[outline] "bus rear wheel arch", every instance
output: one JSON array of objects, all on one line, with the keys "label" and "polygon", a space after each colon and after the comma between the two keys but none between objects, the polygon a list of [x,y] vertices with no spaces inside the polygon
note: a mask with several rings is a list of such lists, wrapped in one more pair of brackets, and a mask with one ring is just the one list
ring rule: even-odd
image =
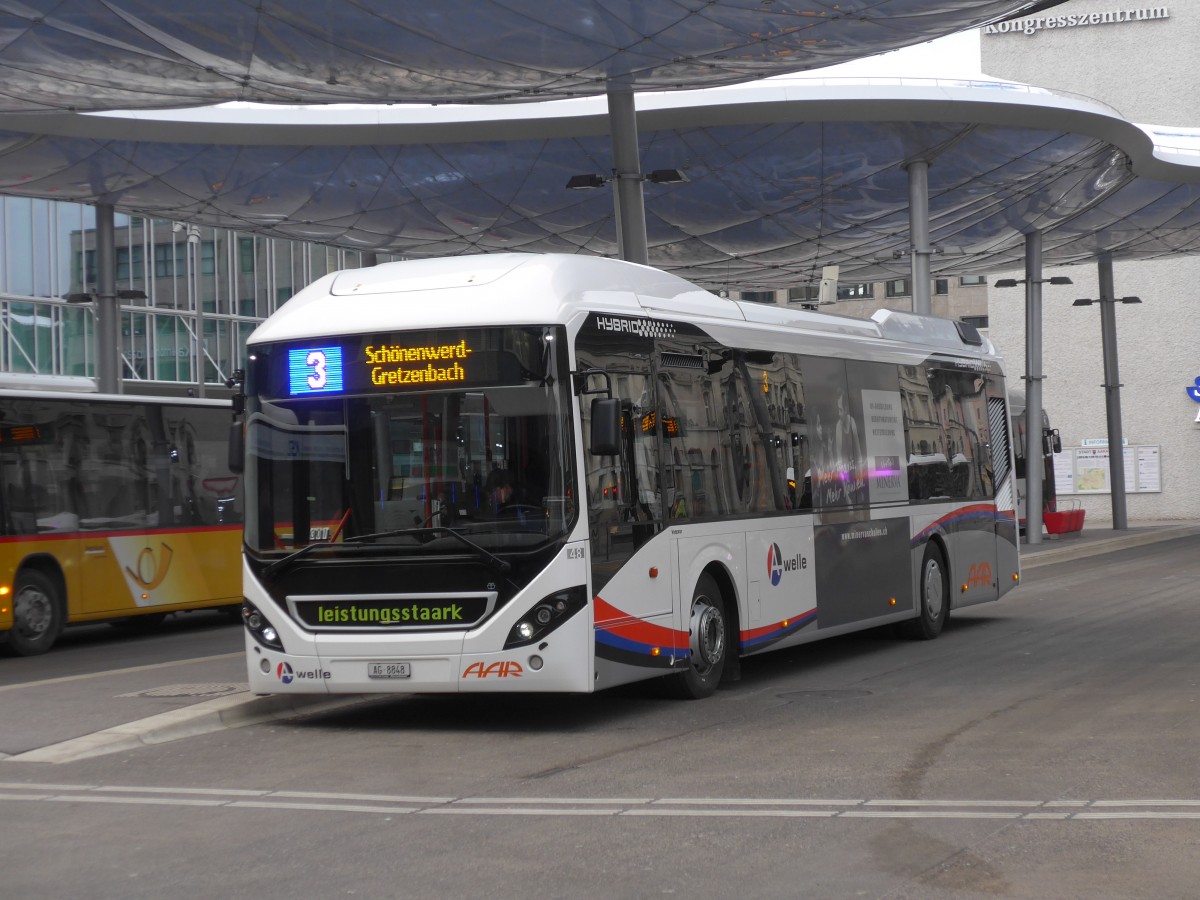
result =
[{"label": "bus rear wheel arch", "polygon": [[20,570],[15,581],[13,593],[13,626],[7,635],[7,646],[11,653],[22,656],[38,655],[49,650],[65,626],[65,599],[60,581],[51,574],[40,569],[27,566]]},{"label": "bus rear wheel arch", "polygon": [[707,573],[700,576],[692,596],[688,622],[690,652],[685,669],[670,676],[670,683],[674,693],[684,699],[702,699],[712,695],[721,681],[732,646],[730,635],[730,623],[727,617],[725,599],[715,579]]}]

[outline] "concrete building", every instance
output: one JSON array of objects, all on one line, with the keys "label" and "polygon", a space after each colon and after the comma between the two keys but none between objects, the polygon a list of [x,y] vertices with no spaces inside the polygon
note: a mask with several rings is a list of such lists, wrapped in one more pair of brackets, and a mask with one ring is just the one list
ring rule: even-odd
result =
[{"label": "concrete building", "polygon": [[[118,213],[114,235],[116,289],[122,295],[120,376],[128,393],[192,393],[199,396],[223,389],[225,379],[243,363],[245,340],[254,327],[301,288],[330,271],[364,264],[360,252]],[[0,196],[0,384],[35,386],[51,384],[46,378],[91,379],[96,377],[94,321],[90,302],[97,292],[95,208],[83,204]]]},{"label": "concrete building", "polygon": [[[1200,3],[1146,4],[1133,0],[1073,0],[1038,16],[986,28],[981,35],[982,66],[987,74],[1064,92],[1083,94],[1112,106],[1132,122],[1200,129]],[[1194,485],[1200,465],[1200,406],[1185,393],[1200,375],[1200,317],[1195,313],[1200,285],[1200,258],[1188,257],[1164,261],[1114,263],[1115,297],[1139,296],[1141,305],[1116,305],[1128,514],[1129,521],[1200,517],[1200,492]],[[1044,271],[1044,277],[1066,275],[1075,283],[1069,286],[1044,285],[1044,407],[1061,436],[1065,452],[1059,460],[1060,495],[1073,473],[1072,496],[1087,510],[1087,523],[1111,521],[1111,497],[1104,484],[1105,399],[1099,306],[1073,306],[1075,299],[1100,296],[1096,266],[1074,266]],[[1025,314],[1023,290],[988,287],[990,335],[1009,360],[1011,373],[1023,374],[1025,363]],[[1024,278],[1024,272],[997,272],[996,277]]]}]

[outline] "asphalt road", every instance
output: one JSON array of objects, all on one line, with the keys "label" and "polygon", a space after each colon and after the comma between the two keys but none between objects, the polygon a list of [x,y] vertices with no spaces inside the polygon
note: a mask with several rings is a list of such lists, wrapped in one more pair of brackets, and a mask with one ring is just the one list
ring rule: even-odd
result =
[{"label": "asphalt road", "polygon": [[[883,897],[1194,898],[1200,879],[1200,667],[1197,662],[1200,538],[1191,537],[1030,569],[1021,588],[998,603],[957,613],[937,642],[914,644],[871,632],[749,660],[741,682],[700,703],[666,700],[643,688],[582,697],[395,697],[60,764],[0,760],[0,895],[7,897],[607,897]],[[130,642],[99,638],[67,643],[39,661],[0,659],[0,751],[11,754],[85,728],[69,719],[112,708],[125,688],[232,682],[241,672],[238,630],[213,621]],[[180,704],[178,699],[136,696],[120,702]]]}]

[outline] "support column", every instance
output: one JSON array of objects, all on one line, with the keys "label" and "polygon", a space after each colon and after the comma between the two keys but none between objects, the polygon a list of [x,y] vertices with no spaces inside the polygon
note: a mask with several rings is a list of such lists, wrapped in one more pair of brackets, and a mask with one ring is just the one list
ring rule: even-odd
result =
[{"label": "support column", "polygon": [[924,160],[915,160],[907,164],[909,182],[911,257],[911,281],[913,312],[922,315],[931,315],[930,230],[928,196],[928,162]]},{"label": "support column", "polygon": [[115,217],[113,205],[100,204],[95,207],[96,229],[96,271],[97,275],[96,332],[95,338],[97,387],[100,392],[114,394],[121,392],[121,355],[120,312],[116,295],[115,272]]},{"label": "support column", "polygon": [[1113,530],[1125,530],[1128,526],[1127,517],[1121,406],[1115,311],[1116,302],[1111,252],[1100,254],[1098,265],[1102,341],[1108,441]]},{"label": "support column", "polygon": [[634,96],[631,91],[610,88],[607,95],[614,169],[615,192],[614,198],[620,259],[648,265],[648,245],[644,204],[643,181],[641,170]]},{"label": "support column", "polygon": [[1026,425],[1025,469],[1026,475],[1025,509],[1026,515],[1026,543],[1033,545],[1042,543],[1043,517],[1043,408],[1042,383],[1044,379],[1042,361],[1042,235],[1038,230],[1025,235],[1026,353]]}]

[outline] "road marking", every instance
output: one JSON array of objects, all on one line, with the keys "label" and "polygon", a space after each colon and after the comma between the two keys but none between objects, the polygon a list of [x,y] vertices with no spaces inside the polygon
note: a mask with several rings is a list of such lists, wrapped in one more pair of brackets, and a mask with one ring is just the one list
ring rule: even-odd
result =
[{"label": "road marking", "polygon": [[72,682],[140,672],[222,660],[246,656],[244,651],[150,664],[91,673],[60,677],[0,686],[0,692]]},{"label": "road marking", "polygon": [[439,815],[493,817],[627,817],[776,819],[780,818],[859,819],[937,819],[1074,822],[1123,821],[1200,821],[1200,799],[1109,799],[1081,800],[913,799],[881,798],[853,800],[782,798],[639,798],[599,797],[430,797],[384,794],[258,790],[254,789],[0,782],[0,804],[8,801],[77,804],[111,804],[266,810],[294,814],[298,812],[332,812],[372,815]]}]

